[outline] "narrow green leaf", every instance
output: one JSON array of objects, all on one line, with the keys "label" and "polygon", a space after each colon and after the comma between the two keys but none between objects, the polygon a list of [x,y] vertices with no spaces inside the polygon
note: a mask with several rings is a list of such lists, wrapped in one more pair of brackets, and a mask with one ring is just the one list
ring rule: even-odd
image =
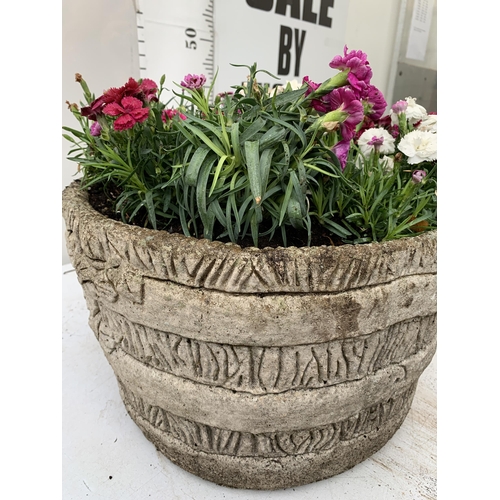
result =
[{"label": "narrow green leaf", "polygon": [[226,153],[222,150],[222,146],[213,142],[207,135],[198,128],[185,121],[178,121],[183,124],[181,125],[186,128],[195,135],[203,142],[213,151],[219,156],[222,156]]},{"label": "narrow green leaf", "polygon": [[145,204],[148,214],[148,218],[152,226],[155,231],[157,228],[155,205],[153,199],[153,195],[152,191],[147,190],[145,194]]},{"label": "narrow green leaf", "polygon": [[285,121],[272,116],[273,115],[266,115],[267,118],[272,121],[283,126],[284,127],[289,129],[297,135],[302,143],[304,147],[307,147],[308,142],[305,134],[304,131],[297,127]]},{"label": "narrow green leaf", "polygon": [[[258,241],[259,233],[258,229],[259,225],[258,217],[256,212],[255,211],[251,218],[251,230],[253,242],[255,247],[258,247]],[[259,207],[254,207],[257,208],[261,208]]]},{"label": "narrow green leaf", "polygon": [[274,125],[262,135],[259,140],[259,146],[261,151],[272,146],[276,144],[285,138],[287,132],[283,126]]},{"label": "narrow green leaf", "polygon": [[296,171],[292,171],[290,175],[294,186],[295,199],[299,202],[301,209],[302,214],[306,214],[307,210],[305,192],[302,187],[298,178],[295,172]]},{"label": "narrow green leaf", "polygon": [[246,141],[244,145],[248,175],[251,190],[256,204],[259,205],[262,200],[262,191],[261,178],[259,154],[259,141]]},{"label": "narrow green leaf", "polygon": [[237,122],[231,126],[231,140],[236,163],[237,165],[241,164],[240,138],[239,129],[239,123]]},{"label": "narrow green leaf", "polygon": [[257,133],[261,131],[266,124],[266,120],[261,117],[257,117],[253,123],[244,130],[240,137],[240,144],[244,143],[248,141],[254,137]]},{"label": "narrow green leaf", "polygon": [[196,186],[197,181],[200,169],[206,157],[210,150],[207,146],[202,146],[195,151],[185,171],[185,181],[188,186]]},{"label": "narrow green leaf", "polygon": [[272,158],[277,148],[272,149],[265,149],[262,153],[260,157],[260,166],[259,164],[260,172],[261,188],[264,193],[266,192],[267,188],[270,170]]},{"label": "narrow green leaf", "polygon": [[211,196],[214,190],[216,185],[223,165],[225,161],[228,157],[226,154],[219,159],[213,179],[211,187],[209,192],[209,196]]},{"label": "narrow green leaf", "polygon": [[304,95],[307,90],[307,85],[306,87],[291,91],[282,93],[277,95],[273,100],[274,102],[274,106],[277,108],[281,107],[287,104],[293,103],[303,95]]},{"label": "narrow green leaf", "polygon": [[283,201],[281,207],[280,213],[279,224],[281,226],[287,211],[288,205],[293,189],[293,182],[291,178],[290,177],[288,184]]},{"label": "narrow green leaf", "polygon": [[301,204],[296,194],[295,189],[291,194],[287,207],[287,214],[292,225],[296,230],[303,227]]},{"label": "narrow green leaf", "polygon": [[347,229],[332,221],[324,218],[320,222],[334,233],[342,237],[347,237],[351,236],[351,232],[347,230]]},{"label": "narrow green leaf", "polygon": [[201,166],[196,185],[196,203],[204,228],[204,234],[207,239],[212,239],[211,227],[213,229],[214,215],[212,211],[210,216],[207,210],[207,185],[211,169],[216,158],[215,154],[210,154],[205,160]]}]

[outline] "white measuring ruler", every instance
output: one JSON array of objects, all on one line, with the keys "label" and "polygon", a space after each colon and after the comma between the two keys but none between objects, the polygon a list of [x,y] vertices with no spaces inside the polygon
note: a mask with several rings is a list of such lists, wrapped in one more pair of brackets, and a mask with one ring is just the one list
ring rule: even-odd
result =
[{"label": "white measuring ruler", "polygon": [[140,78],[150,78],[158,83],[161,76],[165,74],[165,87],[170,90],[180,91],[172,82],[180,83],[187,74],[202,74],[206,76],[208,86],[214,78],[214,52],[215,44],[214,21],[214,0],[135,0],[136,7],[139,53]]}]

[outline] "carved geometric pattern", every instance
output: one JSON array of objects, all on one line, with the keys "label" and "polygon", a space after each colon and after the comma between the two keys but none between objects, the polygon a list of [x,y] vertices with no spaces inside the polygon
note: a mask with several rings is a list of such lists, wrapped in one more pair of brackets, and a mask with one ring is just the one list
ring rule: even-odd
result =
[{"label": "carved geometric pattern", "polygon": [[133,323],[121,315],[102,308],[98,335],[102,345],[109,350],[119,348],[137,360],[162,371],[201,383],[254,394],[277,393],[293,390],[324,387],[359,379],[391,364],[397,364],[424,348],[432,340],[436,319],[435,314],[395,324],[386,329],[356,338],[336,340],[322,343],[280,347],[263,347],[221,344],[196,340]]},{"label": "carved geometric pattern", "polygon": [[87,193],[80,190],[77,184],[64,189],[63,206],[67,228],[68,251],[78,270],[78,256],[83,254],[91,261],[107,262],[109,266],[121,261],[129,268],[152,278],[171,281],[184,285],[239,293],[312,292],[336,292],[389,282],[400,277],[418,274],[436,274],[436,234],[432,232],[413,237],[410,246],[404,239],[370,245],[346,245],[338,247],[285,248],[269,249],[242,249],[236,245],[194,239],[174,234],[131,226],[106,218],[89,206]]},{"label": "carved geometric pattern", "polygon": [[344,420],[315,428],[293,431],[278,431],[255,434],[218,428],[177,416],[157,406],[150,405],[119,383],[121,394],[127,408],[135,420],[143,419],[155,428],[181,441],[195,450],[209,453],[245,457],[279,457],[321,452],[329,450],[339,443],[364,437],[377,430],[389,420],[402,418],[409,410],[416,387],[416,382],[403,393],[362,410],[358,413]]}]

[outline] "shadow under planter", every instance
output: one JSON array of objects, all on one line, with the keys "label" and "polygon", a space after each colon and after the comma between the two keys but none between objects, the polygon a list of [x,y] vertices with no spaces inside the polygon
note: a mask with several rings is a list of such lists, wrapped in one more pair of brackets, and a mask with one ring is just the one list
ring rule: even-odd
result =
[{"label": "shadow under planter", "polygon": [[63,213],[66,223],[68,252],[83,289],[90,315],[89,322],[117,378],[121,395],[129,414],[150,441],[173,462],[196,475],[225,486],[253,489],[279,489],[316,482],[347,470],[377,452],[399,428],[409,411],[420,375],[431,361],[436,349],[436,232],[389,242],[355,246],[261,249],[247,248],[131,226],[107,218],[90,207],[86,194],[75,182],[63,192]]}]

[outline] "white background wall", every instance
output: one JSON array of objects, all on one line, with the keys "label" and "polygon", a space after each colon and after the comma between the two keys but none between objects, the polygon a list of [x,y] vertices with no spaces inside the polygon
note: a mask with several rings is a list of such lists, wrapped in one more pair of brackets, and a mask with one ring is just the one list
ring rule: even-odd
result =
[{"label": "white background wall", "polygon": [[[134,0],[62,0],[62,7],[62,124],[68,126],[78,125],[67,108],[66,101],[79,103],[82,96],[80,85],[75,82],[74,74],[78,72],[84,76],[92,91],[97,94],[112,86],[121,86],[130,76],[138,79],[139,75],[137,32]],[[400,6],[400,0],[349,0],[349,6],[345,42],[350,49],[362,50],[368,53],[374,76],[372,82],[386,95],[390,86],[391,64],[393,56]],[[62,151],[62,189],[75,178],[76,164],[66,159],[70,144],[63,138]],[[62,264],[69,263],[64,238],[64,221],[62,227]]]}]

